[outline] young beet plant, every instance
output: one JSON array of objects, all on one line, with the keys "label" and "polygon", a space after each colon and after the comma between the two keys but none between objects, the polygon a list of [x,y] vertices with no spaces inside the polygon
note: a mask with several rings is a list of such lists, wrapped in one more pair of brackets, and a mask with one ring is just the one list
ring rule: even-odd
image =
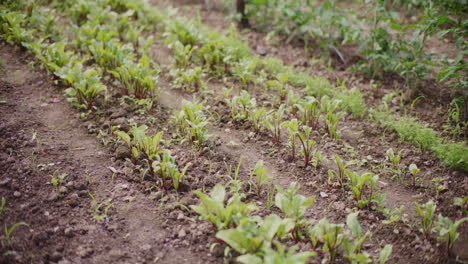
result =
[{"label": "young beet plant", "polygon": [[98,71],[94,69],[88,69],[85,71],[83,71],[83,66],[79,63],[75,63],[71,68],[68,66],[63,67],[60,71],[56,72],[56,75],[60,77],[67,86],[72,86],[64,91],[68,97],[68,100],[73,104],[80,108],[83,108],[89,110],[93,108],[96,97],[101,93],[107,90],[106,86],[100,82],[100,75]]},{"label": "young beet plant", "polygon": [[304,239],[304,228],[306,224],[305,212],[312,204],[316,200],[313,197],[307,198],[302,195],[297,194],[299,187],[296,183],[292,183],[286,191],[279,186],[276,187],[278,192],[275,197],[275,204],[284,214],[288,218],[292,219],[294,223],[294,228],[292,232],[293,237],[296,241]]},{"label": "young beet plant", "polygon": [[307,167],[312,159],[312,149],[316,142],[315,141],[311,139],[311,134],[312,130],[310,127],[306,126],[302,126],[302,132],[298,132],[297,134],[298,140],[299,138],[300,145],[302,148],[302,153],[304,157],[304,166]]},{"label": "young beet plant", "polygon": [[[351,171],[347,171],[347,176],[348,174],[349,180],[350,188],[352,192],[358,208],[363,208],[367,206],[376,199],[378,195],[375,191],[375,187],[377,182],[379,178],[378,176],[370,173],[365,173],[360,175]],[[366,192],[368,193],[366,196]]]},{"label": "young beet plant", "polygon": [[124,92],[126,96],[134,95],[137,99],[154,98],[157,92],[156,83],[157,83],[159,71],[156,69],[152,69],[150,63],[148,56],[142,56],[138,63],[135,63],[131,61],[125,60],[122,65],[118,67],[113,70],[108,70],[112,75],[123,84],[124,88]]},{"label": "young beet plant", "polygon": [[188,163],[180,173],[174,157],[172,157],[169,150],[164,150],[161,159],[156,161],[152,163],[153,170],[156,174],[160,175],[161,183],[163,189],[168,190],[167,183],[167,179],[172,180],[172,184],[175,190],[179,190],[179,185],[187,170],[192,164]]},{"label": "young beet plant", "polygon": [[283,120],[285,110],[284,109],[284,105],[281,105],[278,110],[269,114],[264,121],[265,126],[271,134],[272,136],[273,144],[279,144],[280,142],[282,118]]},{"label": "young beet plant", "polygon": [[302,123],[305,124],[311,128],[311,129],[316,130],[318,125],[319,116],[320,116],[319,102],[313,97],[306,97],[306,99],[301,101],[297,104],[295,106],[297,110],[297,112]]},{"label": "young beet plant", "polygon": [[468,218],[463,218],[454,222],[449,218],[439,215],[437,220],[435,224],[435,231],[439,232],[438,238],[436,238],[440,241],[446,241],[447,245],[446,246],[447,257],[448,256],[450,255],[450,251],[453,247],[455,242],[458,238],[459,237],[459,233],[457,233],[457,229],[466,221],[468,220]]},{"label": "young beet plant", "polygon": [[287,83],[289,79],[289,75],[285,73],[281,74],[280,74],[278,79],[276,80],[271,80],[266,82],[267,87],[274,87],[274,90],[278,93],[279,99],[279,103],[281,104],[285,103],[289,90],[287,86]]},{"label": "young beet plant", "polygon": [[272,177],[268,175],[267,174],[267,170],[262,160],[261,160],[256,163],[256,164],[252,172],[251,173],[251,179],[255,174],[256,180],[255,182],[251,180],[255,186],[256,187],[257,195],[260,196],[262,189],[263,186],[269,181],[271,181]]},{"label": "young beet plant", "polygon": [[175,112],[175,122],[178,127],[179,132],[181,137],[183,136],[188,140],[196,147],[201,150],[204,144],[208,138],[207,131],[208,120],[205,116],[204,111],[206,110],[204,105],[201,103],[191,102],[184,100],[182,106],[182,110]]},{"label": "young beet plant", "polygon": [[421,223],[421,227],[420,231],[425,235],[426,239],[428,239],[431,232],[432,232],[434,213],[436,209],[436,206],[432,200],[431,200],[426,203],[427,204],[421,205],[417,202],[413,203],[415,204],[416,211],[420,218]]},{"label": "young beet plant", "polygon": [[281,126],[288,129],[289,139],[288,137],[288,142],[292,149],[292,153],[291,154],[292,160],[294,160],[296,155],[296,139],[298,135],[299,131],[299,123],[297,119],[293,119],[289,121],[287,121],[282,123]]},{"label": "young beet plant", "polygon": [[338,108],[341,102],[340,100],[332,99],[331,100],[328,96],[324,96],[321,100],[321,110],[325,115],[326,116],[325,121],[326,131],[331,137],[335,139],[339,139],[341,137],[341,133],[338,130],[338,124],[339,120],[343,117],[344,113],[343,112],[339,112],[335,113],[335,112]]},{"label": "young beet plant", "polygon": [[262,130],[267,113],[266,109],[263,106],[262,108],[254,109],[253,108],[249,115],[249,120],[252,124],[255,132],[257,135]]},{"label": "young beet plant", "polygon": [[221,230],[240,225],[240,220],[246,217],[252,212],[258,210],[254,203],[244,203],[242,202],[239,194],[235,194],[225,202],[226,196],[226,189],[221,185],[217,184],[211,191],[210,196],[197,190],[193,192],[200,198],[200,204],[196,206],[192,205],[191,208],[200,215],[201,218],[210,222],[219,230]]}]

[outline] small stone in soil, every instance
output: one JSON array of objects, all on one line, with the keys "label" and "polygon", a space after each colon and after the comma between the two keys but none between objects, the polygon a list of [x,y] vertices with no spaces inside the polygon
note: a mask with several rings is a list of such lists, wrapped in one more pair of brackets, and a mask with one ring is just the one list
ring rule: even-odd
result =
[{"label": "small stone in soil", "polygon": [[14,197],[19,198],[21,195],[21,193],[17,191],[15,191],[13,195]]}]

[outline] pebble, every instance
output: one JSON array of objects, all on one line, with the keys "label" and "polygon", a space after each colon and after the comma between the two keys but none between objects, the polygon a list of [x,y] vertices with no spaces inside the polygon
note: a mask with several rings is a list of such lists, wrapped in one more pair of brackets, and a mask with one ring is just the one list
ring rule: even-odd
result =
[{"label": "pebble", "polygon": [[179,239],[180,238],[184,238],[186,235],[186,231],[183,229],[181,229],[178,234]]},{"label": "pebble", "polygon": [[6,186],[11,182],[11,179],[10,178],[6,178],[0,181],[0,185],[1,187]]},{"label": "pebble", "polygon": [[21,194],[19,191],[15,191],[13,195],[14,197],[18,198],[22,195]]}]

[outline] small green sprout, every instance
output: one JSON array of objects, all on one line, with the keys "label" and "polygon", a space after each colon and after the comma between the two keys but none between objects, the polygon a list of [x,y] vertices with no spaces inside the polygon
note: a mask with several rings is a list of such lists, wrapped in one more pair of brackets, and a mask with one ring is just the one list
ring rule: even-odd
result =
[{"label": "small green sprout", "polygon": [[420,169],[418,168],[416,164],[410,164],[409,167],[409,171],[412,176],[412,185],[415,186],[416,186],[416,182],[418,181],[418,174],[420,173]]},{"label": "small green sprout", "polygon": [[433,184],[435,194],[436,194],[435,198],[436,200],[440,198],[439,197],[440,193],[446,190],[446,188],[444,184],[441,184],[446,180],[445,178],[437,177],[431,180]]},{"label": "small green sprout", "polygon": [[29,225],[25,222],[21,221],[21,222],[16,223],[12,225],[12,226],[8,228],[6,222],[4,225],[5,240],[8,247],[12,246],[11,245],[11,238],[13,231],[15,231],[18,227],[23,226],[29,227]]},{"label": "small green sprout", "polygon": [[316,142],[315,141],[311,139],[311,135],[312,129],[308,126],[302,126],[302,128],[303,134],[300,130],[297,134],[297,136],[302,147],[302,153],[304,156],[304,166],[307,167],[312,158],[312,149]]},{"label": "small green sprout", "polygon": [[249,120],[252,124],[255,132],[256,134],[260,133],[261,129],[263,128],[265,117],[267,116],[267,112],[265,108],[263,106],[262,108],[256,109],[252,109],[252,110],[249,115]]},{"label": "small green sprout", "polygon": [[56,170],[51,177],[51,179],[50,181],[54,187],[57,193],[59,192],[62,185],[66,177],[68,177],[68,174],[66,173],[58,174],[58,170]]},{"label": "small green sprout", "polygon": [[392,148],[389,148],[386,152],[388,158],[391,162],[392,164],[392,169],[395,170],[397,169],[401,159],[401,155],[403,151],[404,150],[400,150],[396,156]]},{"label": "small green sprout", "polygon": [[295,158],[296,150],[296,137],[298,136],[299,130],[299,123],[297,119],[292,119],[292,120],[284,122],[280,125],[283,127],[288,128],[289,140],[288,139],[290,147],[291,145],[292,151],[292,160],[296,159]]},{"label": "small green sprout", "polygon": [[283,104],[278,109],[278,110],[271,113],[267,115],[266,120],[265,118],[264,123],[266,127],[270,132],[272,136],[273,140],[273,144],[278,144],[280,143],[281,131],[281,123],[284,116],[285,109]]},{"label": "small green sprout", "polygon": [[5,197],[2,197],[0,207],[0,216],[2,215],[6,206],[6,201]]},{"label": "small green sprout", "polygon": [[97,201],[93,195],[91,194],[93,193],[88,192],[88,196],[89,195],[93,202],[93,219],[99,222],[107,218],[108,218],[108,213],[109,209],[111,209],[113,205],[110,201],[106,201],[99,203]]},{"label": "small green sprout", "polygon": [[271,181],[272,177],[268,175],[267,174],[267,170],[262,160],[259,160],[256,164],[254,168],[251,173],[251,179],[254,174],[256,178],[256,182],[253,183],[256,187],[258,197],[261,193],[262,187],[269,181]]}]

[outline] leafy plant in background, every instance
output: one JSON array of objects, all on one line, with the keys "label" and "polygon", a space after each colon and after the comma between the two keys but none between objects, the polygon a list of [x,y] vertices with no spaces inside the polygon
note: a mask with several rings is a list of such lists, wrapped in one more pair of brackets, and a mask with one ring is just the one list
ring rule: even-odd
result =
[{"label": "leafy plant in background", "polygon": [[260,133],[261,130],[264,125],[265,118],[267,117],[267,112],[265,108],[263,107],[261,108],[256,108],[252,109],[249,115],[249,120],[252,124],[255,132],[256,134]]},{"label": "leafy plant in background", "polygon": [[333,180],[334,176],[338,178],[338,182],[340,186],[344,190],[345,183],[346,179],[346,175],[350,172],[347,168],[352,165],[353,165],[357,162],[353,161],[350,161],[346,163],[344,163],[342,159],[339,155],[335,155],[334,157],[338,170],[337,172],[328,169],[329,181]]},{"label": "leafy plant in background", "polygon": [[175,87],[180,88],[182,88],[189,91],[199,92],[199,91],[204,89],[206,85],[205,84],[202,80],[203,75],[202,68],[200,67],[190,69],[186,70],[179,70],[174,73],[173,73],[175,77],[174,82]]},{"label": "leafy plant in background", "polygon": [[146,133],[147,128],[144,124],[140,126],[134,126],[129,130],[129,134],[122,131],[115,131],[114,133],[122,139],[131,149],[133,159],[137,160],[141,157],[140,152],[142,153],[143,157],[149,164],[149,168],[152,169],[153,167],[152,163],[159,159],[161,154],[163,150],[161,145],[163,134],[163,132],[154,133],[154,136],[147,136]]},{"label": "leafy plant in background", "polygon": [[233,75],[237,77],[241,80],[242,88],[244,89],[248,89],[251,85],[253,81],[254,75],[254,71],[257,67],[259,63],[259,59],[255,57],[250,57],[244,59],[240,61],[236,64],[234,66],[232,69]]},{"label": "leafy plant in background", "polygon": [[390,161],[392,165],[392,169],[394,170],[398,169],[398,165],[399,165],[401,159],[401,155],[403,151],[403,149],[399,151],[397,155],[395,155],[394,149],[390,148],[386,151],[387,157]]},{"label": "leafy plant in background", "polygon": [[181,136],[185,136],[187,140],[200,150],[201,150],[203,145],[206,141],[208,137],[206,127],[209,123],[204,113],[205,107],[202,103],[194,102],[190,102],[183,99],[182,106],[182,110],[175,112],[175,121],[181,134]]},{"label": "leafy plant in background", "polygon": [[290,76],[286,73],[281,73],[283,74],[280,74],[277,80],[271,80],[266,82],[267,87],[274,87],[274,90],[278,93],[279,99],[279,103],[281,104],[285,103],[289,90],[288,86],[287,85],[289,77]]},{"label": "leafy plant in background", "polygon": [[312,204],[316,199],[312,197],[307,198],[304,196],[297,193],[300,187],[295,182],[290,184],[290,185],[286,191],[279,186],[276,187],[278,192],[275,197],[275,204],[284,214],[288,218],[292,219],[294,222],[294,229],[292,232],[293,237],[296,241],[304,239],[304,228],[306,224],[305,212]]}]

